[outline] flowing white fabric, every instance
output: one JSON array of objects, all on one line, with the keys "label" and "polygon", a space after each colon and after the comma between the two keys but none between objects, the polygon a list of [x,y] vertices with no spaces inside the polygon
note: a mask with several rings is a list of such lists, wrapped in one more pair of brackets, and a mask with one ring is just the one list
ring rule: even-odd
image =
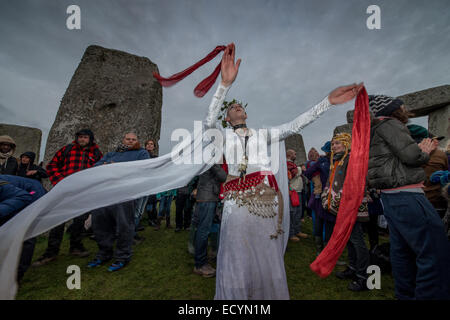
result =
[{"label": "flowing white fabric", "polygon": [[[251,214],[246,206],[239,206],[233,199],[225,200],[221,223],[220,244],[217,259],[215,300],[272,300],[289,299],[289,294],[284,263],[284,254],[287,244],[289,232],[289,202],[286,158],[284,140],[291,135],[297,133],[308,124],[312,122],[332,106],[326,97],[321,103],[286,124],[266,130],[257,131],[249,128],[249,137],[246,146],[244,137],[229,131],[225,134],[226,139],[224,153],[228,166],[228,174],[239,177],[239,164],[245,152],[248,156],[247,174],[260,171],[270,171],[274,173],[281,192],[284,205],[282,227],[284,231],[284,235],[274,239],[269,236],[277,233],[278,215],[272,218],[264,218]],[[220,94],[226,94],[226,89],[219,87],[209,109],[208,122],[211,126],[218,113],[221,105],[214,100],[223,101]],[[270,185],[266,176],[264,183]]]},{"label": "flowing white fabric", "polygon": [[[144,196],[185,186],[195,176],[201,174],[212,166],[206,163],[198,164],[175,164],[170,153],[160,157],[144,160],[109,164],[91,168],[78,172],[67,177],[60,182],[47,194],[20,212],[0,228],[0,299],[13,299],[17,291],[16,273],[23,241],[41,234],[62,223],[94,209],[139,198]],[[200,139],[194,139],[190,144],[194,152],[201,152],[209,143],[203,143],[200,135]],[[177,156],[178,161],[183,156]]]},{"label": "flowing white fabric", "polygon": [[[16,273],[23,241],[41,234],[62,223],[95,209],[135,199],[184,186],[195,176],[204,172],[211,167],[218,143],[212,140],[203,132],[196,133],[191,142],[184,146],[182,155],[177,153],[183,148],[180,146],[176,151],[154,159],[109,164],[80,171],[65,178],[43,197],[23,210],[0,228],[0,299],[14,299],[17,291]],[[283,139],[299,130],[315,119],[330,107],[328,99],[325,100],[289,123],[278,127],[280,134],[279,152],[280,156],[279,170],[275,175],[285,201],[283,227],[286,232],[289,225],[289,213],[285,153]],[[208,115],[203,124],[203,129],[213,128],[217,123],[216,119],[223,101],[229,89],[219,85],[210,105]],[[287,243],[287,231],[278,241],[273,241],[272,247],[277,246],[274,259],[281,260]],[[194,154],[203,154],[203,161],[199,164],[194,163],[184,164],[176,161]],[[231,218],[226,217],[225,225],[232,223]],[[229,246],[225,240],[221,244],[224,248]],[[279,271],[284,270],[284,265],[279,265]],[[255,261],[262,260],[257,256]],[[271,275],[277,279],[278,275]],[[264,248],[271,252],[269,248]]]}]

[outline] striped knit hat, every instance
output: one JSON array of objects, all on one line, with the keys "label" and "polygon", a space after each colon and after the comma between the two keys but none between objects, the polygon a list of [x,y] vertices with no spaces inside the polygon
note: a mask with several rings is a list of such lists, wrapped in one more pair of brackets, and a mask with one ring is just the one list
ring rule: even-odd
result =
[{"label": "striped knit hat", "polygon": [[400,108],[404,103],[402,100],[388,96],[384,95],[369,95],[369,105],[370,109],[375,116],[376,117],[386,116],[390,116],[393,112]]}]

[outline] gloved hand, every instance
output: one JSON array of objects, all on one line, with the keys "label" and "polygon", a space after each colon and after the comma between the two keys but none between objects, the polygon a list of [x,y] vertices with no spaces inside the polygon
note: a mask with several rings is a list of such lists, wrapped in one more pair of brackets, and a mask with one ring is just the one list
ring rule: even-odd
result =
[{"label": "gloved hand", "polygon": [[449,171],[446,171],[440,170],[435,172],[431,175],[430,180],[433,183],[441,183],[441,185],[444,185],[448,183],[449,181]]}]

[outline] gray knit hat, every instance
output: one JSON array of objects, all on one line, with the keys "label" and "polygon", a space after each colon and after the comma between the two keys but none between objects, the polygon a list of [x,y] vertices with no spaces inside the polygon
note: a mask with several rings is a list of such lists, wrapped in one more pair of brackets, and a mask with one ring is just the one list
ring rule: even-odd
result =
[{"label": "gray knit hat", "polygon": [[370,109],[375,116],[376,117],[386,116],[390,116],[393,112],[400,108],[404,103],[402,100],[388,96],[384,95],[369,95],[369,105]]}]

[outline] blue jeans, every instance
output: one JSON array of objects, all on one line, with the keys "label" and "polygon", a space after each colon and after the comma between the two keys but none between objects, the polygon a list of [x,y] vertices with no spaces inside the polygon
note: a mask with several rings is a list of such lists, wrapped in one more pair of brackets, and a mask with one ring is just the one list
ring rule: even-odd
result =
[{"label": "blue jeans", "polygon": [[395,292],[398,299],[408,300],[413,299],[450,299],[450,245],[445,233],[443,223],[436,211],[422,193],[401,192],[392,194],[381,193],[381,198],[385,217],[389,226],[390,240],[390,256],[395,284]]},{"label": "blue jeans", "polygon": [[137,228],[139,224],[146,206],[146,205],[148,198],[146,195],[145,197],[137,199],[135,201],[136,206],[135,211],[135,222],[136,228]]},{"label": "blue jeans", "polygon": [[[289,237],[292,237],[301,232],[301,226],[302,210],[302,206],[300,201],[300,205],[294,208],[290,202],[290,222]],[[301,192],[297,192],[300,200],[302,195]]]},{"label": "blue jeans", "polygon": [[207,263],[207,254],[208,236],[210,232],[213,222],[214,217],[216,212],[217,202],[197,202],[196,205],[194,217],[192,221],[192,225],[196,227],[196,231],[194,239],[195,253],[194,257],[195,263],[195,268],[199,268]]},{"label": "blue jeans", "polygon": [[170,217],[170,213],[173,196],[171,195],[169,196],[162,196],[160,200],[158,217]]}]

